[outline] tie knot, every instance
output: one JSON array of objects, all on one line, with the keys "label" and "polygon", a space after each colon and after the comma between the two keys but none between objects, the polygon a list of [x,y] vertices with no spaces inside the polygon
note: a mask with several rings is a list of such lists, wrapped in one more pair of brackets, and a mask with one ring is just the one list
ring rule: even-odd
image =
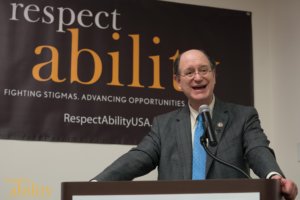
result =
[{"label": "tie knot", "polygon": [[198,123],[202,122],[202,115],[200,114],[199,113],[196,119]]}]

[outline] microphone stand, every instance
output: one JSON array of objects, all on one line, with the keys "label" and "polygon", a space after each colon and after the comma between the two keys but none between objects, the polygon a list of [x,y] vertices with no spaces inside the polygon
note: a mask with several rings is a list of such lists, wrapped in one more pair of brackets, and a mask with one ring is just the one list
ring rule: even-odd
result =
[{"label": "microphone stand", "polygon": [[230,167],[238,171],[243,174],[246,178],[251,179],[252,179],[249,175],[239,168],[219,158],[214,155],[213,154],[207,147],[208,142],[207,141],[208,139],[203,136],[200,138],[200,142],[203,146],[207,154],[215,160],[222,164]]}]

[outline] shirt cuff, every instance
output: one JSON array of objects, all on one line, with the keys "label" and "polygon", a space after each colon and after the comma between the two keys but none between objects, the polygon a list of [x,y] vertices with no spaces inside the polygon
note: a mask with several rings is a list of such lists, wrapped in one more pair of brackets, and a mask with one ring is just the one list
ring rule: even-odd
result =
[{"label": "shirt cuff", "polygon": [[272,176],[277,175],[281,176],[282,178],[282,175],[277,172],[273,171],[271,172],[268,174],[267,173],[266,179],[270,179]]}]

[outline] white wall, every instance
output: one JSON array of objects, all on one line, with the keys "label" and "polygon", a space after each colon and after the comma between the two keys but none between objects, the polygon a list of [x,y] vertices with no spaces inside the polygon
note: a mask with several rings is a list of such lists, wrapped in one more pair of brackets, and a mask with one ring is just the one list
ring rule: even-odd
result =
[{"label": "white wall", "polygon": [[[300,187],[300,162],[297,161],[296,144],[300,142],[298,128],[300,108],[297,103],[300,102],[300,91],[298,90],[300,70],[298,58],[300,57],[300,28],[299,24],[300,16],[300,2],[296,0],[223,0],[171,0],[175,2],[183,2],[198,5],[203,5],[223,8],[243,10],[252,12],[253,35],[254,71],[255,105],[259,112],[263,126],[271,141],[271,145],[275,150],[280,164],[288,177],[294,179]],[[85,181],[90,179],[123,153],[129,150],[133,146],[119,145],[111,145],[45,142],[12,141],[6,140],[0,140],[1,171],[0,176],[0,199],[6,200],[15,199],[8,194],[14,185],[8,182],[13,178],[25,178],[36,183],[40,186],[47,186],[51,188],[53,193],[49,200],[60,200],[60,183],[64,181]],[[156,171],[139,179],[156,179]]]},{"label": "white wall", "polygon": [[300,27],[299,22],[300,18],[300,14],[299,10],[300,6],[300,1],[296,0],[289,0],[285,1],[278,0],[269,2],[276,2],[274,3],[270,3],[270,11],[269,48],[269,60],[272,71],[269,75],[272,79],[272,95],[269,99],[272,104],[272,110],[273,116],[272,127],[274,131],[274,136],[273,141],[276,148],[278,160],[287,177],[294,179],[300,187],[300,161],[297,160],[297,144],[300,144],[300,133],[299,129],[300,121],[300,106],[298,105],[300,101],[300,89],[299,91],[300,81]]}]

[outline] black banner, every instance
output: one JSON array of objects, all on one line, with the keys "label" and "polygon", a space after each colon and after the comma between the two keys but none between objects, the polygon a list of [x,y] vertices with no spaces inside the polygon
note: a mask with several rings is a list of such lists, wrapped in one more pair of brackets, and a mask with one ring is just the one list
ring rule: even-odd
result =
[{"label": "black banner", "polygon": [[172,67],[175,58],[182,51],[193,48],[204,49],[219,63],[217,69],[217,82],[215,93],[220,99],[253,106],[252,38],[251,32],[251,13],[247,12],[148,0],[66,0],[62,1],[16,0],[0,0],[0,60],[0,138],[7,139],[103,143],[136,144],[149,130],[153,116],[173,110],[186,104],[186,100],[173,81]]}]

